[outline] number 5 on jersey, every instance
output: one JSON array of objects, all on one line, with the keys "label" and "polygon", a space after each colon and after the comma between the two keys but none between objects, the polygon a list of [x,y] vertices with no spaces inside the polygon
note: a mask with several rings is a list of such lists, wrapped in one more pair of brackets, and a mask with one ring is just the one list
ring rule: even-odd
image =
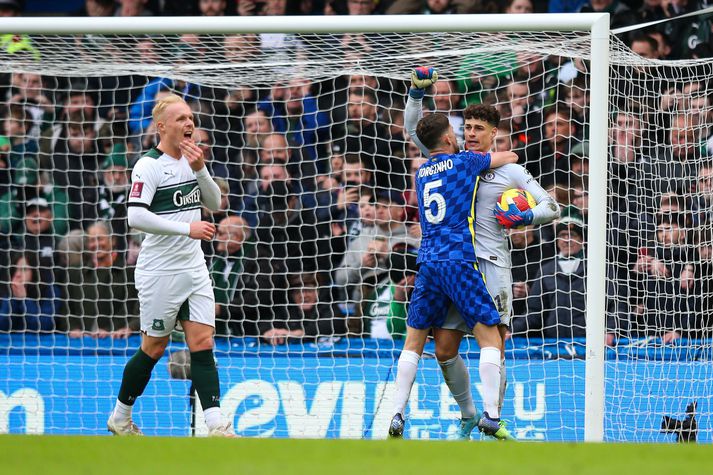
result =
[{"label": "number 5 on jersey", "polygon": [[[425,213],[425,216],[428,222],[432,224],[438,224],[444,219],[446,212],[446,202],[444,196],[432,190],[442,185],[442,180],[435,180],[425,184],[423,193]],[[437,211],[435,215],[433,214],[431,206],[434,202],[436,203]]]}]

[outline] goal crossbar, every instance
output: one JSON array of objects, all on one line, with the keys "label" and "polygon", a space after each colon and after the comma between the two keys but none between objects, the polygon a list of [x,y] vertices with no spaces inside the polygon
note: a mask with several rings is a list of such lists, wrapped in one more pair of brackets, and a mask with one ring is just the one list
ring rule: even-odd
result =
[{"label": "goal crossbar", "polygon": [[529,31],[589,31],[600,34],[608,34],[608,30],[595,32],[593,27],[603,22],[608,23],[609,13],[584,13],[580,14],[546,14],[512,15],[482,14],[413,16],[409,15],[369,16],[305,16],[297,18],[288,16],[240,17],[106,17],[91,18],[21,17],[0,19],[0,32],[22,34],[173,34],[194,33],[217,34],[252,33],[343,33],[416,32]]}]

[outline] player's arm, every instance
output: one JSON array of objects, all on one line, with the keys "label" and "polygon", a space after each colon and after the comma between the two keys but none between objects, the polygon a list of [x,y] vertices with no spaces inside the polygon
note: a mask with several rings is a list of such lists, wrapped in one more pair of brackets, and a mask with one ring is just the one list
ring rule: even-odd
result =
[{"label": "player's arm", "polygon": [[192,140],[184,139],[180,144],[180,150],[194,172],[201,192],[201,203],[209,209],[213,211],[219,211],[221,202],[221,193],[220,189],[210,175],[205,164],[202,149],[195,144]]},{"label": "player's arm", "polygon": [[128,223],[130,227],[134,228],[146,233],[164,235],[180,235],[187,236],[193,239],[210,240],[215,233],[215,225],[211,223],[203,221],[198,221],[190,223],[170,221],[150,211],[146,208],[140,205],[131,206],[129,203],[127,213]]},{"label": "player's arm", "polygon": [[201,193],[201,203],[212,211],[217,211],[220,209],[221,201],[221,193],[220,189],[208,172],[205,166],[198,172],[196,172],[196,177]]},{"label": "player's arm", "polygon": [[433,68],[421,67],[412,71],[411,80],[411,86],[409,89],[408,97],[404,112],[404,127],[411,139],[425,157],[429,157],[431,152],[421,143],[416,134],[416,130],[418,122],[423,116],[423,111],[422,100],[425,93],[425,88],[436,82],[438,77],[437,73]]},{"label": "player's arm", "polygon": [[547,193],[524,167],[517,165],[509,165],[506,171],[513,181],[514,185],[529,192],[538,203],[534,208],[523,211],[519,210],[515,203],[510,203],[507,210],[500,209],[500,207],[496,206],[493,213],[498,222],[503,226],[507,228],[523,226],[534,224],[538,225],[550,222],[558,217],[560,212],[559,207],[555,200]]},{"label": "player's arm", "polygon": [[470,160],[472,169],[475,174],[479,175],[486,170],[500,167],[507,164],[516,162],[518,158],[516,154],[512,152],[500,152],[486,153],[466,151],[467,152],[463,152],[463,156]]},{"label": "player's arm", "polygon": [[490,153],[490,168],[498,168],[507,164],[512,164],[518,162],[518,157],[516,153],[509,151],[505,152],[494,152]]},{"label": "player's arm", "polygon": [[560,208],[557,202],[551,197],[525,168],[519,165],[511,166],[514,177],[518,187],[525,190],[531,194],[538,204],[531,210],[533,214],[532,224],[539,225],[548,223],[556,219],[560,216]]},{"label": "player's arm", "polygon": [[155,161],[151,158],[142,158],[136,164],[132,172],[132,184],[127,205],[127,220],[129,226],[143,232],[162,235],[182,235],[197,239],[211,239],[214,232],[214,227],[211,223],[199,222],[190,223],[170,221],[150,211],[149,208],[156,190],[160,178],[154,166]]}]

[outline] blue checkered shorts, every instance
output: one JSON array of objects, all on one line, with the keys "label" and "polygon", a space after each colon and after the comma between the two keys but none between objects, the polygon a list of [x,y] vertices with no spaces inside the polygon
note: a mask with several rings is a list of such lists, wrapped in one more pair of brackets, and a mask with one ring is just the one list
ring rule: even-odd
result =
[{"label": "blue checkered shorts", "polygon": [[457,308],[468,326],[472,328],[478,322],[488,325],[495,325],[500,323],[500,318],[492,298],[488,292],[481,274],[476,268],[472,262],[460,261],[421,262],[415,283],[415,287],[408,308],[407,325],[416,329],[425,329],[442,326],[446,317],[449,306],[452,302]]}]

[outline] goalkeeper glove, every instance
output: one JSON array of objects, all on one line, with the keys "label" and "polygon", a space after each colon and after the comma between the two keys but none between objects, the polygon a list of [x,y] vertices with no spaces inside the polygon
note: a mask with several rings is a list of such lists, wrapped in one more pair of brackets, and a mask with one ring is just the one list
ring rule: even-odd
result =
[{"label": "goalkeeper glove", "polygon": [[499,205],[494,209],[493,213],[498,222],[503,226],[507,228],[519,227],[528,225],[532,223],[534,216],[532,210],[521,211],[514,203],[510,203],[507,210],[501,209]]},{"label": "goalkeeper glove", "polygon": [[409,89],[409,96],[417,100],[423,98],[426,88],[438,81],[438,74],[433,67],[427,67],[423,66],[413,69],[411,76],[411,86]]}]

